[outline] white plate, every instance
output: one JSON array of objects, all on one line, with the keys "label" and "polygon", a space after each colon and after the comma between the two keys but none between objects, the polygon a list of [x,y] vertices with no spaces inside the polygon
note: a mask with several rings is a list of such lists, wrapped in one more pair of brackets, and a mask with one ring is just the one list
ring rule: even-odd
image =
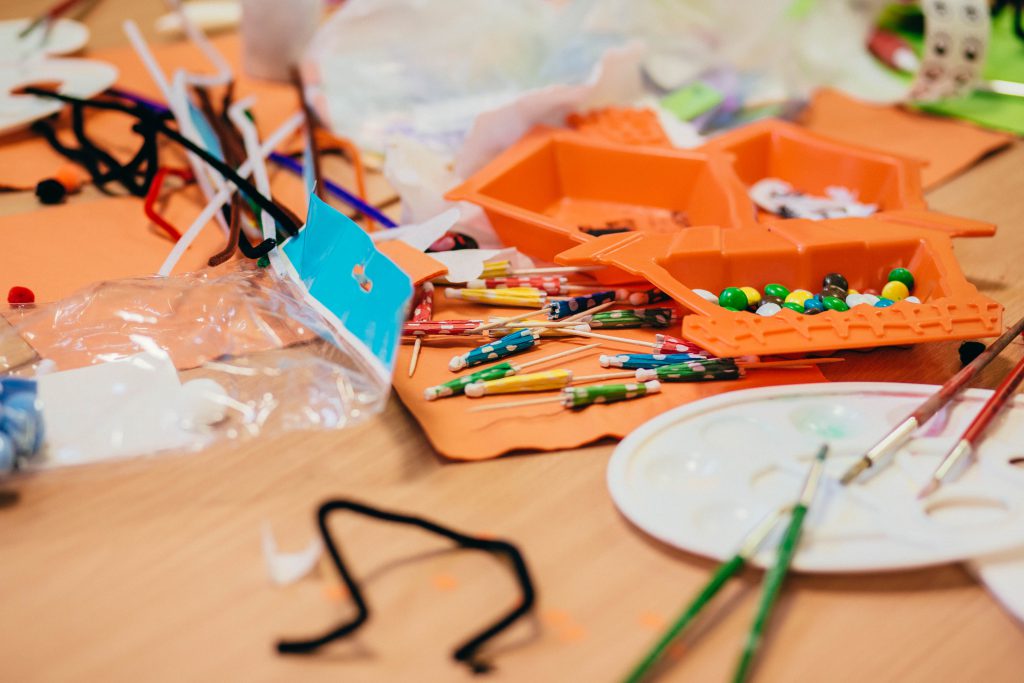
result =
[{"label": "white plate", "polygon": [[77,21],[66,19],[58,19],[47,34],[41,25],[23,38],[19,38],[19,33],[33,20],[26,18],[21,19],[0,21],[0,62],[8,62],[19,61],[37,54],[54,55],[67,55],[81,50],[89,40],[89,30],[85,25]]},{"label": "white plate", "polygon": [[[843,471],[938,387],[896,383],[835,383],[751,389],[712,397],[666,413],[641,426],[620,443],[609,462],[608,483],[615,504],[630,521],[659,540],[690,552],[723,560],[732,554],[748,530],[764,515],[796,498],[811,458],[825,440],[832,446],[822,486],[809,514],[794,569],[807,572],[872,572],[931,566],[1024,547],[1024,470],[1008,462],[1024,452],[1024,402],[1020,398],[1000,417],[979,449],[979,463],[924,502],[917,500],[916,493],[991,392],[970,389],[947,413],[938,415],[888,466],[844,489],[837,481]],[[753,562],[762,566],[771,561],[774,544],[770,539]]]},{"label": "white plate", "polygon": [[57,91],[63,94],[85,99],[91,98],[113,85],[118,78],[118,70],[112,65],[94,60],[78,59],[46,59],[0,65],[0,135],[21,129],[36,121],[59,111],[64,105],[56,100],[28,95],[12,94],[20,88],[35,83],[59,82]]}]

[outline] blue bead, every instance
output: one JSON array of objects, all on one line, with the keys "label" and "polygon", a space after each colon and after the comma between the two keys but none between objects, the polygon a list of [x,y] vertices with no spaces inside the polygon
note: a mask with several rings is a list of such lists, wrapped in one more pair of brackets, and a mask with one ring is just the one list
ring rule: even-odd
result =
[{"label": "blue bead", "polygon": [[880,298],[873,306],[881,308],[892,306],[895,302],[889,299],[885,298]]},{"label": "blue bead", "polygon": [[16,457],[14,444],[11,439],[4,434],[0,432],[0,473],[4,473],[13,471]]}]

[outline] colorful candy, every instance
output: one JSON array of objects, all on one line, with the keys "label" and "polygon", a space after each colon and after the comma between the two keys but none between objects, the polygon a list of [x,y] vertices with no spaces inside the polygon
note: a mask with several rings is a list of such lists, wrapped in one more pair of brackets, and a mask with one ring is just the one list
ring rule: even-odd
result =
[{"label": "colorful candy", "polygon": [[707,360],[707,356],[702,353],[674,353],[670,354],[620,354],[612,356],[602,355],[598,359],[602,367],[612,367],[628,369],[653,368],[680,363],[692,360]]},{"label": "colorful candy", "polygon": [[756,311],[757,314],[761,316],[768,317],[772,316],[780,312],[783,307],[774,302],[767,302],[760,305]]},{"label": "colorful candy", "polygon": [[913,292],[915,285],[915,280],[913,275],[907,268],[898,267],[889,272],[888,279],[889,282],[897,281],[903,283],[909,291]]},{"label": "colorful candy", "polygon": [[849,289],[849,284],[846,278],[842,274],[836,273],[831,273],[824,276],[822,284],[823,288],[833,287],[837,287],[845,292]]},{"label": "colorful candy", "polygon": [[909,287],[901,281],[895,280],[891,280],[881,289],[881,294],[882,298],[890,299],[895,302],[904,299],[910,295]]},{"label": "colorful candy", "polygon": [[850,308],[844,300],[838,297],[830,296],[822,296],[822,303],[825,309],[843,312],[844,311],[848,311]]},{"label": "colorful candy", "polygon": [[752,310],[756,310],[760,304],[762,300],[761,294],[754,287],[744,286],[739,289],[746,295],[748,303],[747,307]]},{"label": "colorful candy", "polygon": [[476,348],[463,355],[453,357],[449,364],[449,368],[453,373],[467,367],[472,367],[520,353],[534,346],[539,335],[537,331],[530,329],[522,329]]},{"label": "colorful candy", "polygon": [[[790,294],[790,290],[781,284],[773,283],[765,285],[764,289],[765,297],[776,297],[780,299],[784,302],[786,297]],[[781,302],[779,302],[781,306]]]},{"label": "colorful candy", "polygon": [[740,288],[734,287],[726,287],[720,294],[718,298],[718,302],[722,307],[729,308],[739,311],[746,309],[749,303],[747,296]]},{"label": "colorful candy", "polygon": [[715,304],[719,304],[719,297],[707,290],[701,289],[693,289],[692,291],[699,296],[705,300]]},{"label": "colorful candy", "polygon": [[802,289],[798,289],[790,292],[785,298],[784,303],[795,303],[800,305],[802,310],[805,301],[813,296],[810,291]]}]

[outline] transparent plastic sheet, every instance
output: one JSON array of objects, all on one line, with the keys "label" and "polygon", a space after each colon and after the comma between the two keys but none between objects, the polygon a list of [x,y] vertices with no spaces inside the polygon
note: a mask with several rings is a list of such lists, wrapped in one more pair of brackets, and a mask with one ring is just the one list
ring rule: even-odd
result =
[{"label": "transparent plastic sheet", "polygon": [[40,453],[20,460],[25,467],[48,467],[171,450],[198,450],[214,444],[307,429],[342,429],[380,412],[390,387],[371,366],[366,351],[339,337],[294,285],[255,265],[240,263],[231,267],[166,278],[139,278],[98,283],[56,303],[5,311],[6,324],[0,327],[0,377],[37,378],[37,407],[42,415],[46,435]]}]

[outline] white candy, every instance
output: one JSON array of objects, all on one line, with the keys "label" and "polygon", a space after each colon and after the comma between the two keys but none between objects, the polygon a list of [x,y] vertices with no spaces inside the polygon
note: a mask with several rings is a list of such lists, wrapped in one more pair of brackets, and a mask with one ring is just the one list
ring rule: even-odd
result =
[{"label": "white candy", "polygon": [[909,296],[905,298],[902,301],[918,304],[922,303],[920,299],[918,297],[914,296]]},{"label": "white candy", "polygon": [[855,307],[855,306],[868,304],[869,302],[866,295],[857,293],[853,293],[848,295],[845,300],[846,304],[851,308]]},{"label": "white candy", "polygon": [[702,298],[712,303],[718,304],[719,299],[716,295],[706,290],[702,289],[694,289],[693,292]]},{"label": "white candy", "polygon": [[766,302],[759,307],[756,311],[757,314],[761,316],[768,317],[772,316],[778,313],[782,310],[782,307],[776,303],[772,302]]}]

